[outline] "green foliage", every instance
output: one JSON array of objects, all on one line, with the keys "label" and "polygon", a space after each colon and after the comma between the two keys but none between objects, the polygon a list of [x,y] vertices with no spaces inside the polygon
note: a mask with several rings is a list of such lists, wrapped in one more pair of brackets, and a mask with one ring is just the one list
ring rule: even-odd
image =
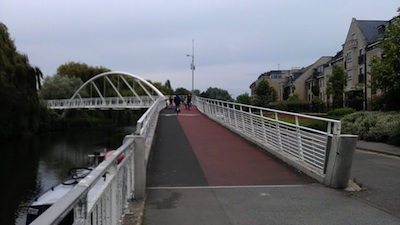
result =
[{"label": "green foliage", "polygon": [[288,103],[306,103],[302,100],[301,100],[298,93],[294,93],[293,95],[289,96],[287,100],[284,100]]},{"label": "green foliage", "polygon": [[263,79],[257,84],[254,91],[255,95],[254,100],[254,104],[258,106],[267,107],[271,102],[275,102],[278,98],[278,95],[275,89],[269,85],[268,81]]},{"label": "green foliage", "polygon": [[393,145],[400,146],[400,124],[398,124],[398,125],[394,130],[389,138],[388,143]]},{"label": "green foliage", "polygon": [[390,24],[385,27],[384,39],[380,42],[380,46],[383,50],[383,56],[385,57],[379,58],[376,56],[373,57],[370,64],[371,70],[370,72],[371,76],[371,87],[375,89],[380,89],[385,93],[383,102],[385,103],[385,110],[400,110],[400,98],[397,97],[400,95],[400,25],[400,17],[394,17]]},{"label": "green foliage", "polygon": [[300,99],[299,95],[296,92],[295,94],[290,96],[287,100],[276,102],[271,104],[271,108],[272,107],[279,110],[287,111],[301,113],[321,113],[326,112],[326,108],[322,101],[318,97],[314,97],[311,104]]},{"label": "green foliage", "polygon": [[190,91],[182,87],[176,89],[174,94],[183,95],[187,95],[191,93]]},{"label": "green foliage", "polygon": [[0,23],[0,99],[2,99],[2,109],[0,119],[0,137],[3,138],[20,135],[25,135],[35,133],[39,128],[39,103],[37,93],[37,86],[40,81],[42,74],[39,68],[30,65],[28,56],[18,52],[14,43],[10,37],[7,27],[2,23]]},{"label": "green foliage", "polygon": [[[327,122],[319,120],[310,119],[306,118],[301,118],[300,116],[299,121],[299,125],[301,126],[319,130],[322,131],[326,131],[327,129]],[[295,124],[295,118],[293,117],[289,117],[285,118],[281,118],[278,120],[285,122],[293,124]]]},{"label": "green foliage", "polygon": [[191,94],[198,96],[200,96],[201,92],[200,94],[200,90],[196,89],[192,91],[194,92]]},{"label": "green foliage", "polygon": [[328,96],[333,95],[333,107],[336,108],[341,108],[343,105],[343,98],[344,90],[347,85],[347,76],[344,70],[341,66],[336,66],[333,70],[333,74],[329,76],[328,75],[327,90],[327,94]]},{"label": "green foliage", "polygon": [[233,101],[229,92],[223,89],[218,88],[214,87],[209,87],[206,91],[206,92],[201,93],[201,97],[211,98],[214,99],[226,101]]},{"label": "green foliage", "polygon": [[347,107],[343,108],[340,108],[334,109],[328,112],[327,116],[330,118],[340,119],[341,118],[344,116],[355,112],[356,111],[352,108]]},{"label": "green foliage", "polygon": [[323,110],[319,110],[324,108],[324,102],[318,97],[314,96],[311,103],[313,113],[314,112],[319,112]]},{"label": "green foliage", "polygon": [[236,102],[243,104],[250,105],[252,104],[252,100],[248,93],[247,92],[243,94],[242,94],[238,96],[237,95]]},{"label": "green foliage", "polygon": [[102,67],[98,67],[88,66],[88,65],[84,63],[74,62],[68,62],[58,67],[57,72],[57,74],[63,76],[76,77],[80,78],[83,82],[85,82],[95,76],[102,73],[111,71],[110,69]]},{"label": "green foliage", "polygon": [[169,80],[167,80],[164,85],[162,90],[159,90],[165,95],[173,95],[173,91],[174,92],[172,88],[171,84]]},{"label": "green foliage", "polygon": [[341,119],[342,123],[342,133],[355,134],[359,135],[360,139],[368,141],[385,142],[389,140],[393,140],[396,135],[397,130],[400,125],[400,112],[381,112],[377,111],[371,112],[362,111],[346,115]]},{"label": "green foliage", "polygon": [[[77,77],[62,76],[58,74],[51,77],[46,77],[43,84],[41,89],[39,91],[39,96],[43,99],[49,100],[52,99],[68,99],[72,97],[72,96],[75,92],[83,83],[81,79]],[[84,95],[82,96],[88,96],[86,95],[88,94]]]},{"label": "green foliage", "polygon": [[300,121],[300,125],[314,129],[316,129],[322,131],[327,131],[327,122],[319,120],[303,120],[305,121]]},{"label": "green foliage", "polygon": [[67,127],[66,120],[53,110],[48,108],[43,104],[41,104],[40,107],[40,120],[39,133],[44,133],[58,131],[63,130]]},{"label": "green foliage", "polygon": [[165,95],[173,95],[174,92],[170,85],[170,81],[168,79],[164,85],[160,82],[153,82],[149,81],[150,83]]}]

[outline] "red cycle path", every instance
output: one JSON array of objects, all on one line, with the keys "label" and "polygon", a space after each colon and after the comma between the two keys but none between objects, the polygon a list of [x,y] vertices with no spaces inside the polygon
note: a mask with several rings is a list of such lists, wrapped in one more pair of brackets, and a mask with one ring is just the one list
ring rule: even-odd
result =
[{"label": "red cycle path", "polygon": [[203,115],[194,107],[190,110],[183,109],[178,116],[178,120],[188,139],[210,186],[231,186],[254,185],[288,185],[309,183],[313,181],[272,157],[264,153],[259,151],[257,147],[224,127]]}]

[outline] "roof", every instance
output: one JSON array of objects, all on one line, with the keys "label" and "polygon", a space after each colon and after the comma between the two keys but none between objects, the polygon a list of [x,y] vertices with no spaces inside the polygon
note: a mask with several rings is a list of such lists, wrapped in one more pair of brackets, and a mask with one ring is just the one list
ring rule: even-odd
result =
[{"label": "roof", "polygon": [[361,31],[365,37],[367,41],[368,44],[372,43],[376,41],[380,38],[383,38],[383,33],[378,32],[379,29],[378,28],[384,25],[389,21],[373,20],[357,20],[358,25]]}]

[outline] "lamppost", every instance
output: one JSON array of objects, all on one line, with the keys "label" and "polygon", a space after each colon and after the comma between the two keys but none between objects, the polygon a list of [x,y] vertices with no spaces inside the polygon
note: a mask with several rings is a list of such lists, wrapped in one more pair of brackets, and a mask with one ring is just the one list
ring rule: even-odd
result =
[{"label": "lamppost", "polygon": [[193,58],[192,59],[191,66],[190,68],[192,72],[192,89],[191,91],[193,95],[194,87],[194,72],[195,68],[194,61],[194,39],[192,39],[192,54],[188,54],[185,56]]}]

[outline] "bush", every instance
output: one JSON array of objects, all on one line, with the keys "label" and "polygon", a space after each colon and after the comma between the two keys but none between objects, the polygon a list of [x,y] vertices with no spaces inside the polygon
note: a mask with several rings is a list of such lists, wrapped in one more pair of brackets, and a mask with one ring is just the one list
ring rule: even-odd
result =
[{"label": "bush", "polygon": [[400,112],[380,112],[376,111],[374,112],[359,112],[347,115],[342,118],[342,133],[358,134],[361,140],[381,142],[388,142],[389,140],[393,142],[398,139],[396,136],[400,136]]},{"label": "bush", "polygon": [[316,120],[305,120],[307,121],[302,121],[301,120],[300,125],[315,129],[322,131],[327,131],[327,123],[326,121]]},{"label": "bush", "polygon": [[335,118],[339,119],[346,115],[356,112],[355,111],[353,108],[346,107],[344,108],[340,108],[334,109],[328,112],[327,116],[331,118]]},{"label": "bush", "polygon": [[393,145],[400,146],[400,122],[397,127],[393,132],[390,138],[389,137],[388,143]]}]

